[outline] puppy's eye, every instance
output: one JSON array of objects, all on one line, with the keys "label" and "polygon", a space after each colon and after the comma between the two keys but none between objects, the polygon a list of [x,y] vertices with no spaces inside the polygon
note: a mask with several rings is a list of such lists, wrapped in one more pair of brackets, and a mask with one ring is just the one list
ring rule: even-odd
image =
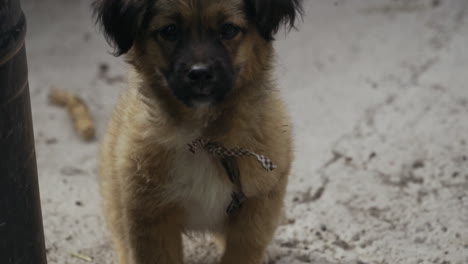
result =
[{"label": "puppy's eye", "polygon": [[241,30],[241,28],[235,25],[228,23],[226,24],[224,24],[221,29],[221,38],[225,40],[229,40],[234,38],[234,37],[238,35]]},{"label": "puppy's eye", "polygon": [[164,39],[168,41],[176,41],[179,37],[180,31],[176,24],[171,24],[160,29],[159,31],[159,35]]}]

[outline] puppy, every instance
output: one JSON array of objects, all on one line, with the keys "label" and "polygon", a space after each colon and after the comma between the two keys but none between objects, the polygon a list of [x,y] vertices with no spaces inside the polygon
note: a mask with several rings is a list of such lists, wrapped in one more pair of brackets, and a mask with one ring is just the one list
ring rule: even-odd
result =
[{"label": "puppy", "polygon": [[[225,249],[221,260],[221,264],[262,264],[266,247],[271,240],[281,215],[284,196],[293,155],[290,122],[272,76],[274,51],[272,45],[275,34],[281,25],[292,28],[302,10],[300,0],[97,0],[94,4],[96,16],[109,42],[114,46],[116,55],[124,55],[130,66],[129,87],[117,104],[101,146],[99,175],[106,216],[112,233],[120,264],[178,264],[183,262],[182,237],[183,232],[199,231],[220,234],[224,237]],[[277,166],[273,171],[265,170],[254,156],[220,158],[207,151],[190,152],[187,145],[198,139],[208,139],[227,148],[244,148],[267,157]]]}]

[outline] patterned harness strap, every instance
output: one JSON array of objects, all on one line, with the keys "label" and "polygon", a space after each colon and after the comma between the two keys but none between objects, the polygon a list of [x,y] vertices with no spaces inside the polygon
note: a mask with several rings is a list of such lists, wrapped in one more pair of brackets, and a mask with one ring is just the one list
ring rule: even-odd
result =
[{"label": "patterned harness strap", "polygon": [[231,202],[226,209],[226,213],[230,216],[232,216],[238,212],[247,198],[243,192],[240,180],[240,174],[236,159],[236,157],[245,156],[254,156],[267,171],[269,172],[276,168],[276,167],[270,159],[265,156],[255,153],[244,148],[237,148],[227,149],[219,143],[211,141],[207,139],[198,139],[187,145],[190,152],[195,153],[201,150],[205,150],[212,155],[219,158],[229,177],[236,187],[237,189],[231,193]]},{"label": "patterned harness strap", "polygon": [[223,146],[219,143],[210,141],[207,139],[197,139],[188,145],[190,152],[195,153],[203,149],[214,156],[221,158],[226,157],[254,156],[263,167],[269,172],[275,169],[276,167],[271,160],[267,157],[263,155],[258,154],[249,150],[245,148],[234,148],[228,149]]}]

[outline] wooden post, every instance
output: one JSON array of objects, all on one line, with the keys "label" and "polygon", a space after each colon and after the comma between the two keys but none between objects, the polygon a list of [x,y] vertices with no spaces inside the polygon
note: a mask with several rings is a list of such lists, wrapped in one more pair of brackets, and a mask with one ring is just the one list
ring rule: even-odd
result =
[{"label": "wooden post", "polygon": [[27,63],[24,42],[26,27],[25,17],[21,9],[19,0],[0,0],[0,264],[46,264],[46,260],[38,184],[37,171],[28,81]]}]

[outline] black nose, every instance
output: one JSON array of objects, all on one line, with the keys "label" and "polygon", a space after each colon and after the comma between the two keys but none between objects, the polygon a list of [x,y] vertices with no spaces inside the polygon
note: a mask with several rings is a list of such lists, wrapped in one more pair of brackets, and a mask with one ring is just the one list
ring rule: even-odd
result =
[{"label": "black nose", "polygon": [[195,82],[202,82],[213,81],[214,78],[213,73],[209,66],[205,65],[195,65],[193,66],[192,66],[187,76],[190,81]]}]

